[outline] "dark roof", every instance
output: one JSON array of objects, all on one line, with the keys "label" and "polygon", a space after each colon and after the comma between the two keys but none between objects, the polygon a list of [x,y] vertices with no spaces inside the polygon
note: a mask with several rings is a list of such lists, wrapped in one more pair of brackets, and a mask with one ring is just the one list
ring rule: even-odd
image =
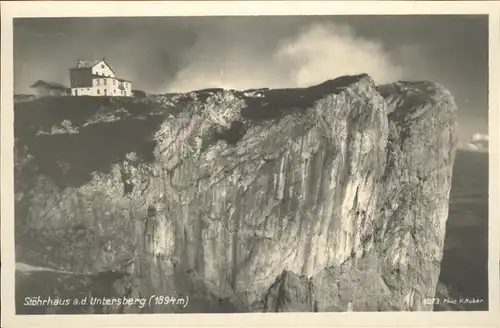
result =
[{"label": "dark roof", "polygon": [[130,82],[131,84],[131,81],[121,78],[117,77],[114,78],[122,82]]},{"label": "dark roof", "polygon": [[60,89],[64,90],[68,89],[67,87],[59,83],[53,82],[49,82],[41,80],[39,80],[32,85],[30,86],[33,88],[35,88],[39,86],[45,86],[52,89]]},{"label": "dark roof", "polygon": [[88,60],[79,60],[78,59],[77,64],[74,68],[92,68],[100,62],[103,60],[86,61]]},{"label": "dark roof", "polygon": [[77,69],[90,69],[97,65],[98,63],[103,62],[108,66],[110,70],[114,72],[113,68],[108,64],[104,58],[103,59],[90,61],[88,60],[78,60],[76,66],[69,69],[72,69],[70,70]]}]

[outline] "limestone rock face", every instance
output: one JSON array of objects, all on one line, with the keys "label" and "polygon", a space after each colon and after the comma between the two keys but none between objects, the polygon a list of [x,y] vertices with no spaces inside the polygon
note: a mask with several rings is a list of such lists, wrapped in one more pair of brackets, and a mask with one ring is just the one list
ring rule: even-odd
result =
[{"label": "limestone rock face", "polygon": [[418,83],[398,83],[393,85],[395,92],[387,93],[385,86],[380,88],[382,95],[389,99],[389,125],[390,131],[388,143],[386,167],[383,179],[384,187],[384,202],[380,205],[384,213],[384,227],[379,230],[379,241],[384,240],[386,254],[384,275],[389,277],[388,269],[397,271],[391,277],[398,282],[399,293],[410,309],[432,309],[432,305],[423,304],[422,299],[435,295],[435,290],[438,277],[436,273],[441,262],[449,200],[453,162],[455,158],[456,142],[455,131],[456,127],[455,104],[449,92],[438,85],[427,82]]},{"label": "limestone rock face", "polygon": [[306,277],[302,276],[301,277],[289,271],[284,271],[276,280],[276,281],[270,288],[263,300],[262,304],[264,312],[314,312],[317,310],[315,302],[315,296],[312,281]]},{"label": "limestone rock face", "polygon": [[[234,91],[204,90],[184,95],[160,96],[149,101],[116,102],[105,100],[97,106],[89,103],[82,111],[53,109],[61,104],[38,104],[45,113],[44,118],[28,117],[28,108],[16,109],[16,219],[21,258],[28,258],[38,247],[29,247],[33,234],[45,248],[56,242],[67,251],[45,257],[55,265],[80,272],[124,271],[137,278],[139,295],[166,293],[189,296],[193,303],[187,308],[170,305],[147,310],[152,312],[335,311],[432,310],[421,299],[434,296],[441,261],[455,148],[455,105],[452,97],[442,86],[428,82],[403,82],[377,87],[368,75],[342,77],[305,89]],[[54,131],[63,122],[72,126],[71,133],[63,134],[38,131]]]}]

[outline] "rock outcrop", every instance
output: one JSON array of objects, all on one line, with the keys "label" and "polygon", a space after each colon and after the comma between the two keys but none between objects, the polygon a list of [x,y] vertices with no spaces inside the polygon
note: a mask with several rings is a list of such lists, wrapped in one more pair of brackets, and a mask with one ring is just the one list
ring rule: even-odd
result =
[{"label": "rock outcrop", "polygon": [[[184,95],[166,95],[147,100],[77,99],[42,100],[16,104],[16,207],[18,258],[35,257],[80,273],[125,272],[137,282],[130,295],[188,295],[191,304],[183,309],[174,305],[150,307],[146,312],[341,311],[433,310],[423,299],[434,296],[440,269],[455,148],[455,105],[452,96],[442,86],[429,82],[401,82],[377,87],[368,75],[342,77],[305,89],[232,91],[224,90],[204,90]],[[56,255],[39,255],[45,248],[61,248]],[[119,311],[139,311],[130,307]]]}]

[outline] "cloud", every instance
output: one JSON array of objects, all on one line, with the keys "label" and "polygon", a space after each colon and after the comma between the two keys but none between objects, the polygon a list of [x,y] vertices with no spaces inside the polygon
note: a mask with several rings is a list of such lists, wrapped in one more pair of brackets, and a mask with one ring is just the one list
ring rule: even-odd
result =
[{"label": "cloud", "polygon": [[321,24],[316,24],[307,28],[294,39],[283,44],[275,54],[275,58],[278,63],[285,62],[292,73],[292,83],[297,86],[306,86],[339,76],[352,74],[367,73],[379,83],[391,82],[399,78],[402,73],[402,69],[393,63],[388,52],[384,50],[383,45],[379,42],[356,36],[355,32],[347,25]]},{"label": "cloud", "polygon": [[478,133],[474,133],[476,134],[473,134],[471,139],[467,142],[459,142],[458,148],[462,150],[468,151],[479,152],[488,152],[489,150],[489,136],[485,134]]},{"label": "cloud", "polygon": [[[273,88],[286,87],[299,87],[313,85],[338,76],[365,73],[371,75],[377,83],[391,82],[402,77],[403,69],[394,63],[390,52],[386,50],[380,41],[359,37],[349,25],[328,24],[312,24],[300,30],[292,37],[283,39],[269,51],[259,49],[258,45],[252,46],[252,40],[240,39],[233,33],[228,33],[227,38],[213,37],[213,33],[225,33],[219,30],[200,35],[199,39],[189,55],[189,64],[180,70],[173,81],[166,88],[172,92],[184,92],[203,88],[218,87],[240,89],[267,87]],[[223,40],[220,44],[214,44],[214,39]]]},{"label": "cloud", "polygon": [[488,142],[489,140],[489,136],[485,134],[477,133],[475,133],[472,137],[472,141],[476,142],[480,142],[483,141]]}]

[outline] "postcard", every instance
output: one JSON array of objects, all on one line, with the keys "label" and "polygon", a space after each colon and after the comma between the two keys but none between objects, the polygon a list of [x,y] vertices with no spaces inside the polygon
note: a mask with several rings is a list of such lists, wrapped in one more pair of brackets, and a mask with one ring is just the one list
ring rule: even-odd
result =
[{"label": "postcard", "polygon": [[473,2],[216,2],[21,2],[2,2],[1,210],[2,220],[2,327],[41,327],[58,325],[76,327],[189,326],[312,326],[497,325],[499,311],[499,212],[494,205],[498,195],[498,155],[498,100],[500,64],[500,2]]}]

